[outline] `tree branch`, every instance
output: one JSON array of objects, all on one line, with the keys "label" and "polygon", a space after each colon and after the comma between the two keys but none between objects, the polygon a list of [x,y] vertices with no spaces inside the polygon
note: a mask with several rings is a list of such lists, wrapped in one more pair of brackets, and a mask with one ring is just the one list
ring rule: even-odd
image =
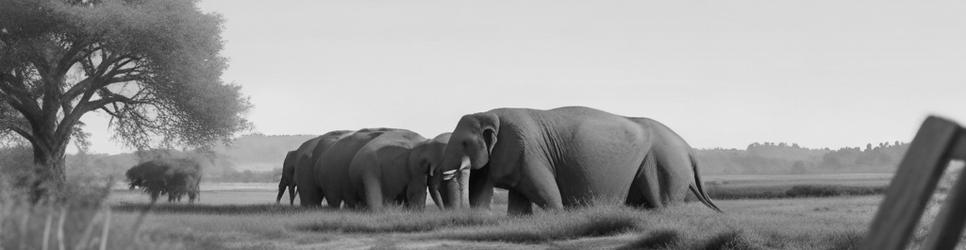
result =
[{"label": "tree branch", "polygon": [[9,129],[20,135],[26,139],[30,141],[33,141],[34,139],[32,134],[27,131],[17,127],[12,126],[8,126]]},{"label": "tree branch", "polygon": [[68,50],[63,54],[61,58],[57,64],[58,74],[62,74],[66,73],[75,62],[80,59],[79,54],[81,52],[91,44],[85,39],[77,39],[78,41],[72,44]]}]

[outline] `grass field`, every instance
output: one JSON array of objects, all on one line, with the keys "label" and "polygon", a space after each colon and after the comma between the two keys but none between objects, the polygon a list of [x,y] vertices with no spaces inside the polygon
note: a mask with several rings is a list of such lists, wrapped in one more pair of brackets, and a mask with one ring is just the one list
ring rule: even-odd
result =
[{"label": "grass field", "polygon": [[[716,213],[698,203],[689,203],[662,210],[646,211],[619,206],[602,206],[550,212],[538,211],[535,215],[519,217],[505,215],[505,197],[497,197],[493,209],[486,211],[440,211],[430,206],[425,211],[416,212],[399,209],[376,213],[325,209],[308,209],[274,204],[275,190],[268,184],[222,189],[209,187],[203,193],[201,202],[193,205],[158,203],[144,220],[141,241],[166,243],[168,248],[209,249],[403,249],[419,248],[440,249],[803,249],[852,249],[861,238],[878,204],[882,187],[888,184],[888,176],[855,175],[851,177],[795,176],[714,176],[705,178],[709,191],[725,213]],[[109,201],[118,215],[116,224],[132,223],[147,204],[147,197],[134,191],[116,190]]]}]

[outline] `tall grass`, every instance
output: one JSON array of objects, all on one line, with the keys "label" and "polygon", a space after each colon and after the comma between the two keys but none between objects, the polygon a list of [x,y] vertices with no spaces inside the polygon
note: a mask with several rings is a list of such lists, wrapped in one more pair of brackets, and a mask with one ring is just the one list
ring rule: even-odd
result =
[{"label": "tall grass", "polygon": [[157,242],[138,233],[147,210],[142,210],[133,224],[129,215],[125,215],[123,220],[118,220],[118,216],[112,213],[111,209],[105,202],[110,193],[111,181],[106,184],[85,180],[69,182],[40,200],[32,199],[27,191],[0,180],[0,249],[56,249],[60,250],[71,249],[77,250],[92,249],[170,249],[176,244],[169,241]]}]

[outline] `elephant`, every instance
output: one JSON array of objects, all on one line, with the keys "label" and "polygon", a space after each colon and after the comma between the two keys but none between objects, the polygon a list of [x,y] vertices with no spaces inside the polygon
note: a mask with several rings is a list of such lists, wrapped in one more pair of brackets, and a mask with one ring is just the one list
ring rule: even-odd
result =
[{"label": "elephant", "polygon": [[[356,153],[371,140],[388,131],[398,130],[397,129],[385,128],[376,128],[372,129],[363,129],[353,132],[342,137],[335,142],[326,150],[323,151],[315,164],[316,174],[316,179],[321,186],[320,190],[327,204],[331,208],[340,208],[343,202],[353,191],[349,186],[348,175],[348,169]],[[359,205],[355,203],[353,205]]]},{"label": "elephant", "polygon": [[[446,146],[450,139],[451,133],[447,132],[439,135],[432,139],[425,141],[413,149],[413,155],[410,160],[416,160],[424,163],[412,162],[409,165],[425,165],[426,170],[431,178],[434,173],[432,170],[437,168],[441,165]],[[460,189],[459,196],[453,198],[461,201],[453,207],[469,207],[468,194],[468,178],[461,178],[459,185]],[[452,194],[444,192],[441,197],[431,196],[434,203],[442,209],[443,207],[443,200],[448,200]],[[468,177],[470,169],[464,169],[461,174]],[[428,189],[435,190],[439,188],[438,186],[432,186],[430,181]]]},{"label": "elephant", "polygon": [[440,168],[432,170],[434,174],[430,181],[430,195],[441,198],[441,191],[452,195],[442,203],[449,209],[458,203],[459,180],[465,178],[460,169],[470,169],[468,184],[470,206],[478,208],[489,208],[495,186],[509,190],[507,214],[532,214],[532,204],[552,210],[604,202],[621,202],[628,205],[646,208],[661,208],[684,200],[689,190],[705,205],[714,210],[721,212],[703,189],[696,162],[691,148],[682,138],[665,126],[651,119],[626,117],[587,107],[563,107],[549,110],[517,108],[503,108],[462,116],[450,138]]},{"label": "elephant", "polygon": [[131,189],[142,188],[144,192],[149,194],[152,202],[154,202],[162,195],[168,194],[168,202],[180,201],[182,196],[188,195],[189,201],[193,203],[196,199],[200,199],[200,191],[201,169],[199,164],[195,161],[188,159],[162,159],[160,160],[152,160],[138,164],[127,170],[125,174],[129,182]]},{"label": "elephant", "polygon": [[183,195],[187,195],[189,203],[194,203],[196,199],[200,199],[200,183],[201,177],[197,163],[192,165],[183,165],[190,167],[182,168],[171,167],[165,174],[167,184],[168,202],[180,202]]},{"label": "elephant", "polygon": [[[429,144],[425,138],[414,132],[402,129],[384,132],[371,140],[356,152],[348,168],[348,188],[346,194],[343,198],[348,207],[367,208],[374,211],[382,210],[385,204],[401,204],[411,209],[420,210],[425,207],[428,169],[427,158],[432,155],[419,155],[414,150],[417,146]],[[429,150],[420,150],[424,154],[434,153]]]},{"label": "elephant", "polygon": [[295,183],[301,206],[320,206],[323,198],[322,186],[319,180],[316,167],[316,163],[323,153],[337,141],[343,137],[349,135],[353,131],[345,130],[338,130],[329,132],[305,142],[296,150],[297,153],[294,165],[293,179]]},{"label": "elephant", "polygon": [[282,173],[281,178],[279,182],[277,198],[276,199],[276,203],[280,203],[280,201],[286,190],[287,189],[289,191],[290,205],[294,205],[294,201],[296,194],[296,184],[293,178],[295,170],[295,162],[298,154],[297,150],[293,151],[289,151],[286,156],[283,162]]}]

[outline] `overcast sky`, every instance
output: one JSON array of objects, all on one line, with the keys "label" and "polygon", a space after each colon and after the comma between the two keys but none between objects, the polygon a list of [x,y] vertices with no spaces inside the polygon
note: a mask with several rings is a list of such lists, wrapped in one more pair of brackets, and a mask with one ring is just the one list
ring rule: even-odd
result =
[{"label": "overcast sky", "polygon": [[[457,1],[451,0],[429,1],[308,1],[202,0],[202,9],[223,14],[225,51],[231,65],[222,78],[240,85],[255,106],[248,116],[258,132],[268,134],[320,134],[330,130],[369,127],[405,127],[429,137],[452,129],[461,115],[502,107],[550,108],[574,105],[588,106],[627,116],[652,117],[670,126],[695,147],[744,148],[748,143],[764,141],[793,142],[810,147],[862,146],[869,142],[909,140],[926,114],[935,113],[966,123],[966,11],[965,1],[725,1]],[[110,139],[103,114],[89,114],[84,119],[93,135],[91,151],[106,153],[129,151]]]}]

